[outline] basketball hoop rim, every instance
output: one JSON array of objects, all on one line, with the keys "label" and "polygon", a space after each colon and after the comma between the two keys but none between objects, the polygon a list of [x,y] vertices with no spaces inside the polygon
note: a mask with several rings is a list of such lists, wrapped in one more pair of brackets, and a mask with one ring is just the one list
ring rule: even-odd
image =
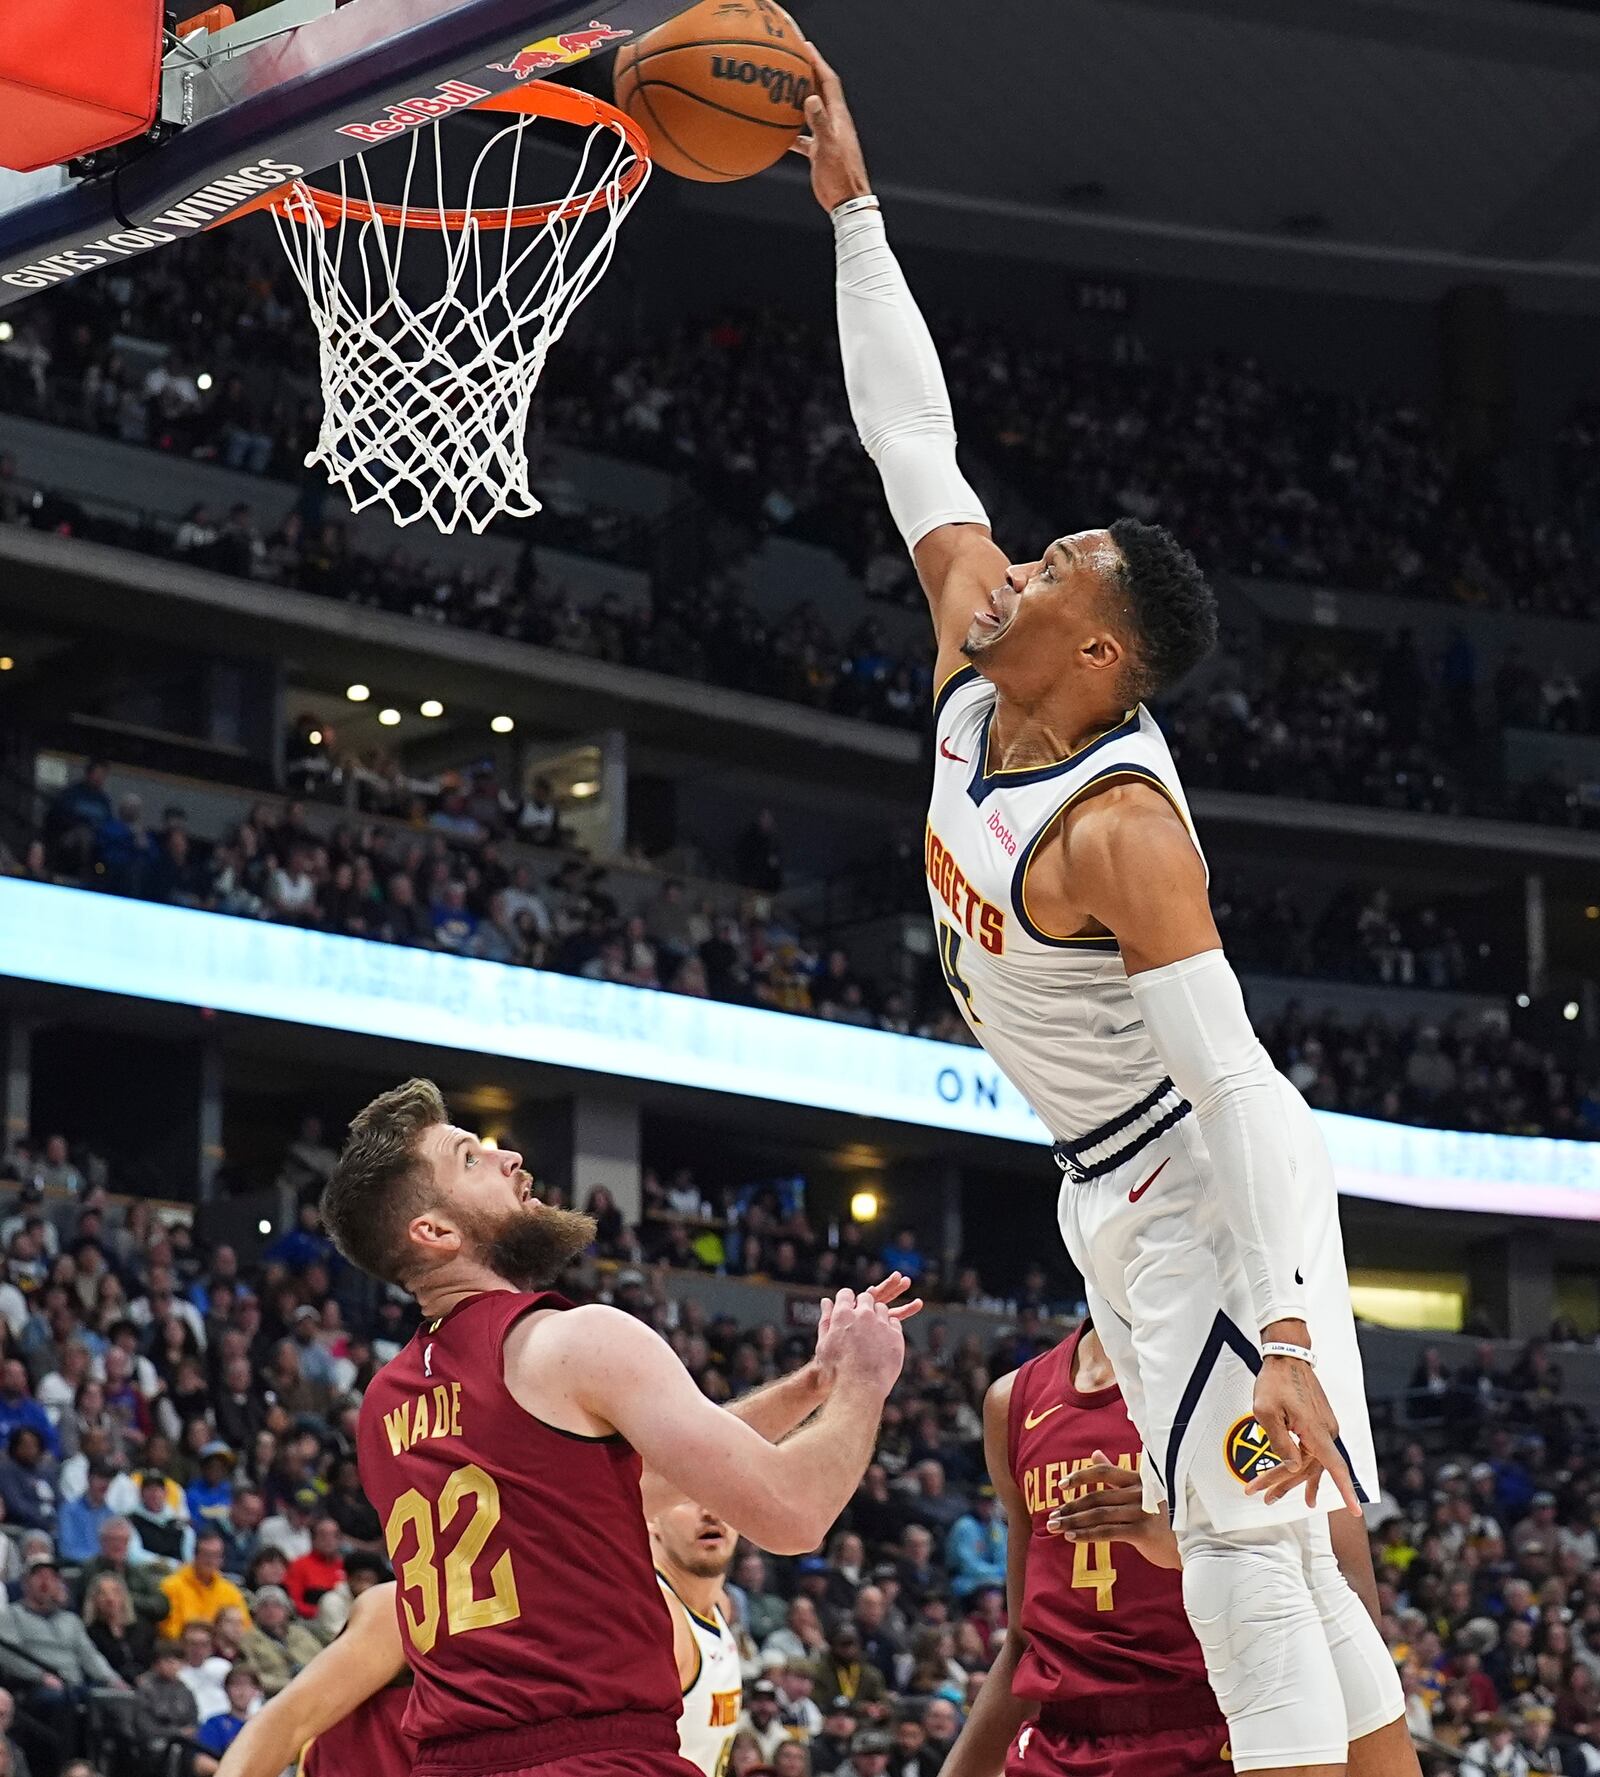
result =
[{"label": "basketball hoop rim", "polygon": [[610,102],[584,91],[543,81],[532,81],[475,103],[467,109],[525,114],[580,126],[609,128],[626,142],[634,158],[622,176],[587,193],[545,203],[497,209],[440,209],[376,202],[353,194],[326,190],[301,180],[263,194],[228,220],[262,209],[272,209],[291,221],[302,215],[307,201],[327,226],[374,222],[388,228],[458,232],[472,219],[483,230],[522,229],[580,218],[628,196],[646,178],[650,165],[649,139],[631,117]]}]

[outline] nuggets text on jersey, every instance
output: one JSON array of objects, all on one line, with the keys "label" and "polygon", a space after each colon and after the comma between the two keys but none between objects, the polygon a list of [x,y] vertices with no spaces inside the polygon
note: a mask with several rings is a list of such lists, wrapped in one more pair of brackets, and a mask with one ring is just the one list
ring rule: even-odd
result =
[{"label": "nuggets text on jersey", "polygon": [[1001,908],[985,898],[964,873],[948,848],[930,824],[925,831],[925,865],[929,881],[940,898],[949,908],[966,934],[976,939],[983,949],[994,955],[1004,954],[1006,915]]}]

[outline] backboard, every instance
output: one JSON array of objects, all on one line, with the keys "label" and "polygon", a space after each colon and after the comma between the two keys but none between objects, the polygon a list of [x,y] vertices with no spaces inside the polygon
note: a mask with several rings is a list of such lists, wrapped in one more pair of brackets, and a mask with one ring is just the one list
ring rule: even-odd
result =
[{"label": "backboard", "polygon": [[281,0],[220,33],[201,32],[170,46],[164,65],[161,123],[151,135],[114,152],[103,172],[28,176],[11,182],[11,201],[0,191],[0,307],[120,263],[223,222],[275,186],[322,169],[536,77],[550,77],[661,23],[683,9],[684,0],[329,0]]}]

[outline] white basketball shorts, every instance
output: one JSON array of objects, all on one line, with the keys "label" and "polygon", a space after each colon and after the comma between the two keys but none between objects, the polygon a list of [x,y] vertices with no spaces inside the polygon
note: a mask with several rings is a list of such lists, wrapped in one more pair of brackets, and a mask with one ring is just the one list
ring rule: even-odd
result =
[{"label": "white basketball shorts", "polygon": [[[1191,1486],[1216,1530],[1285,1523],[1308,1514],[1302,1490],[1272,1506],[1245,1488],[1274,1463],[1251,1411],[1259,1341],[1232,1241],[1209,1184],[1211,1163],[1196,1118],[1191,1112],[1117,1168],[1092,1181],[1064,1181],[1057,1211],[1065,1246],[1085,1278],[1088,1306],[1144,1445],[1146,1505],[1167,1501],[1177,1530],[1182,1528]],[[1331,1162],[1307,1105],[1287,1080],[1282,1082],[1297,1168],[1285,1187],[1296,1191],[1304,1233],[1302,1268],[1318,1374],[1336,1416],[1359,1498],[1377,1498],[1377,1471],[1349,1290]],[[1315,1511],[1338,1510],[1343,1502],[1334,1486],[1324,1478]]]}]

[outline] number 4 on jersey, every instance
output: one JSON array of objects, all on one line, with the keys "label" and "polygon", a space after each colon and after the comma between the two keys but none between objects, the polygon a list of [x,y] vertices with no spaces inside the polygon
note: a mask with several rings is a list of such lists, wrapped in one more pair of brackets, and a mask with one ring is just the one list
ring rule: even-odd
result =
[{"label": "number 4 on jersey", "polygon": [[982,1023],[974,1008],[971,989],[960,973],[959,962],[962,934],[955,928],[944,922],[938,922],[937,929],[941,965],[945,980],[958,999],[970,1023],[979,1027]]}]

